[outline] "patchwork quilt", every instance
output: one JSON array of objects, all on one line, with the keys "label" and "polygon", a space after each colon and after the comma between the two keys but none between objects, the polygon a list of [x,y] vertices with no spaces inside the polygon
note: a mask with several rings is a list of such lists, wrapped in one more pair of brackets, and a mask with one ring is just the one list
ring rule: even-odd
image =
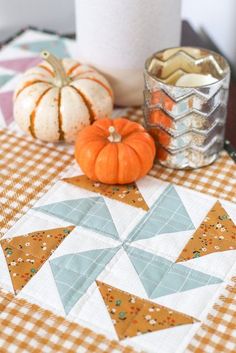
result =
[{"label": "patchwork quilt", "polygon": [[[236,274],[236,187],[235,182],[236,168],[232,159],[224,151],[216,163],[199,171],[170,171],[155,165],[149,175],[135,183],[123,186],[116,185],[110,186],[91,181],[84,175],[73,159],[73,150],[72,146],[46,144],[23,135],[14,123],[12,113],[12,94],[16,83],[23,71],[38,62],[38,51],[48,49],[60,57],[76,55],[76,47],[73,41],[34,30],[27,30],[3,47],[0,54],[0,152],[0,281],[2,304],[0,316],[0,347],[7,352],[134,352],[167,353],[200,352],[199,347],[205,352],[219,351],[224,346],[224,352],[233,352],[236,347],[236,339],[230,331],[224,331],[226,338],[216,329],[207,331],[206,323],[219,299],[224,295],[227,288],[233,288],[232,280]],[[22,326],[23,308],[32,308],[32,317],[43,314],[45,323],[50,320],[54,331],[48,333],[46,342],[42,341],[42,324],[27,315]],[[114,111],[114,116],[126,114],[132,120],[141,120],[140,110],[128,108]],[[67,329],[60,338],[57,319],[62,321]],[[210,333],[226,341],[212,345]],[[206,330],[204,345],[199,337],[201,330]],[[14,306],[12,321],[8,319],[10,306]],[[229,304],[235,303],[233,295]],[[227,319],[234,326],[235,321]]]}]

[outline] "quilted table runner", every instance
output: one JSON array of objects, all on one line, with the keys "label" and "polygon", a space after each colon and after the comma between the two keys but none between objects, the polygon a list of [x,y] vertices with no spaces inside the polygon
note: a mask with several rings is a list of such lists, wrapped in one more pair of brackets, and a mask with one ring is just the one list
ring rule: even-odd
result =
[{"label": "quilted table runner", "polygon": [[[147,176],[133,184],[122,186],[116,185],[110,186],[88,180],[74,161],[72,147],[42,143],[22,134],[13,121],[12,106],[12,96],[15,85],[23,71],[37,63],[39,50],[48,49],[60,57],[76,55],[75,43],[71,40],[30,29],[22,33],[1,48],[0,57],[0,262],[0,352],[58,352],[62,353],[77,352],[148,352],[152,353],[215,352],[231,353],[236,351],[235,321],[236,289],[236,165],[226,151],[222,152],[218,160],[208,167],[192,171],[174,171],[155,165]],[[138,108],[114,110],[114,116],[125,115],[132,120],[142,122],[142,111]]]}]

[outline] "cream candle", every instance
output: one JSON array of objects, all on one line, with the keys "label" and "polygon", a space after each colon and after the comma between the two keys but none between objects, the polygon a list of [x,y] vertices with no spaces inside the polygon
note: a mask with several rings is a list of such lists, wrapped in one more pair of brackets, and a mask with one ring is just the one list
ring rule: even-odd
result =
[{"label": "cream candle", "polygon": [[166,47],[172,47],[179,44],[181,35],[181,0],[150,0],[146,1],[140,0],[88,0],[76,0],[76,28],[78,43],[78,57],[80,61],[85,62],[96,68],[107,77],[113,88],[115,99],[115,103],[122,106],[139,105],[143,105],[143,63],[152,51]]},{"label": "cream candle", "polygon": [[197,87],[205,85],[208,85],[217,82],[217,79],[215,78],[210,74],[205,74],[191,73],[187,73],[182,76],[177,80],[175,85],[177,86],[184,87]]}]

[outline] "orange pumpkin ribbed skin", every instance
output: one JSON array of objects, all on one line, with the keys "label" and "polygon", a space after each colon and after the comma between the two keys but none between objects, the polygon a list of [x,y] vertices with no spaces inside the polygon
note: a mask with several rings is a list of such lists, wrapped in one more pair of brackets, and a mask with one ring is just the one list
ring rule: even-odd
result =
[{"label": "orange pumpkin ribbed skin", "polygon": [[[148,173],[152,166],[156,151],[154,142],[152,138],[141,125],[123,118],[111,119],[105,118],[97,121],[92,125],[85,128],[78,134],[75,147],[75,157],[83,172],[92,180],[108,184],[127,184],[141,178]],[[120,136],[121,142],[112,142],[108,139],[110,135],[109,129],[111,126],[115,128],[115,132]]]}]

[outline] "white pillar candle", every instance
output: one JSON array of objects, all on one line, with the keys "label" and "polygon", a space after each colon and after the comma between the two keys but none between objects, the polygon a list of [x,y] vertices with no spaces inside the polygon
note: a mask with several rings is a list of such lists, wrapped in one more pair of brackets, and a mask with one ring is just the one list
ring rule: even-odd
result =
[{"label": "white pillar candle", "polygon": [[115,94],[115,103],[118,105],[138,105],[143,103],[143,69],[145,60],[154,52],[167,47],[171,47],[179,45],[181,29],[181,0],[150,0],[146,1],[140,0],[76,0],[76,29],[78,45],[78,59],[93,66],[106,75],[111,84]]},{"label": "white pillar candle", "polygon": [[217,82],[217,79],[215,78],[210,74],[206,74],[188,73],[189,74],[185,74],[178,79],[175,84],[176,86],[185,87],[195,87],[207,85]]}]

